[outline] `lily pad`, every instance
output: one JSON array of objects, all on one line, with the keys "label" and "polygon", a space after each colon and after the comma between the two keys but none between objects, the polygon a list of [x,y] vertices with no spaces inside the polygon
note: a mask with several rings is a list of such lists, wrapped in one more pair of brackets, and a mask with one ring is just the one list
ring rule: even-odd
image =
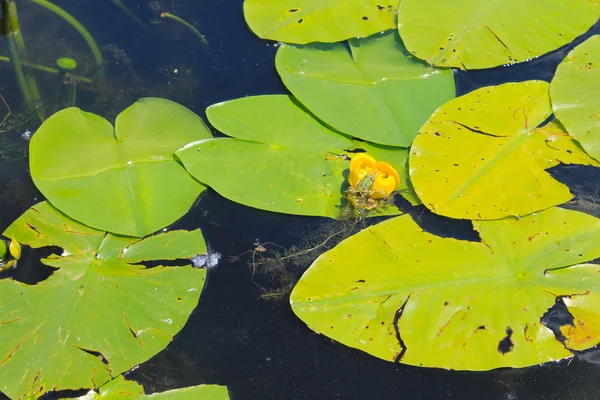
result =
[{"label": "lily pad", "polygon": [[496,219],[508,216],[521,216],[566,202],[573,197],[567,186],[555,180],[545,170],[561,163],[599,165],[584,153],[560,126],[554,123],[536,128],[552,114],[548,93],[548,83],[540,81],[528,81],[482,88],[450,101],[439,108],[421,129],[412,146],[409,164],[411,181],[418,196],[425,205],[435,213],[454,218],[475,219]]},{"label": "lily pad", "polygon": [[466,69],[477,69],[488,68],[525,61],[542,55],[563,46],[584,33],[597,21],[600,14],[600,0],[549,0],[527,1],[517,0],[487,1],[457,0],[450,2],[442,0],[401,0],[398,12],[398,23],[400,34],[410,52],[433,65]]},{"label": "lily pad", "polygon": [[[290,301],[294,311],[310,328],[339,342],[388,361],[398,361],[411,365],[462,370],[486,370],[503,367],[524,367],[568,357],[573,354],[539,320],[559,297],[580,296],[589,300],[585,310],[599,309],[600,266],[580,263],[600,257],[600,220],[584,213],[557,208],[553,208],[519,219],[513,218],[491,221],[475,221],[474,226],[481,236],[481,243],[440,237],[426,232],[407,215],[399,216],[363,230],[319,257],[304,274],[292,292]],[[584,347],[590,347],[600,341],[598,326]],[[581,314],[586,323],[597,324],[598,320]]]},{"label": "lily pad", "polygon": [[[561,326],[561,332],[565,337],[565,346],[569,349],[578,351],[587,349],[600,343],[600,314],[598,311],[598,304],[600,304],[600,293],[595,292],[571,296],[563,300],[573,317],[573,323]],[[597,264],[582,265],[582,279],[587,279],[587,276],[596,272],[598,268]]]},{"label": "lily pad", "polygon": [[116,236],[85,226],[65,216],[46,202],[42,202],[29,209],[3,233],[31,247],[58,246],[63,248],[63,253],[43,259],[43,263],[56,269],[50,277],[36,285],[28,285],[9,279],[0,280],[0,290],[3,294],[0,310],[2,317],[0,324],[0,380],[3,392],[12,398],[39,395],[51,390],[91,388],[101,384],[151,357],[164,348],[181,329],[197,303],[205,280],[206,270],[190,267],[159,267],[149,268],[134,264],[145,257],[137,257],[132,261],[127,259],[128,250],[144,245],[146,240],[151,240],[156,249],[147,260],[153,260],[176,256],[171,238],[185,236],[186,248],[179,248],[179,258],[189,258],[190,254],[206,253],[206,246],[199,230],[188,232],[177,231],[165,233],[143,240],[130,237]]},{"label": "lily pad", "polygon": [[291,98],[283,95],[248,97],[217,104],[207,108],[208,119],[217,129],[234,138],[219,138],[203,140],[189,144],[176,153],[190,174],[228,199],[249,206],[265,210],[291,214],[338,217],[344,206],[343,193],[347,186],[345,171],[349,165],[349,151],[358,148],[377,154],[378,159],[389,162],[399,172],[402,182],[399,188],[409,190],[406,182],[407,172],[405,165],[408,152],[404,149],[376,147],[365,142],[356,142],[324,126]]},{"label": "lily pad", "polygon": [[387,145],[408,147],[422,125],[437,107],[455,97],[455,86],[452,71],[432,67],[410,55],[403,45],[396,31],[373,35],[365,39],[353,39],[346,44],[317,44],[302,46],[282,45],[277,54],[276,67],[287,88],[312,112],[332,127],[353,137]]},{"label": "lily pad", "polygon": [[244,5],[244,15],[251,30],[258,36],[265,39],[302,44],[312,42],[336,42],[355,37],[365,37],[377,32],[395,27],[396,10],[398,6],[398,0],[323,0],[316,2],[308,2],[300,0],[245,0]]},{"label": "lily pad", "polygon": [[553,109],[556,116],[566,128],[570,135],[574,137],[589,154],[596,159],[600,161],[600,101],[597,96],[600,89],[600,35],[595,35],[590,38],[570,52],[558,67],[551,83],[550,93]]},{"label": "lily pad", "polygon": [[30,159],[31,175],[37,187],[53,205],[72,218],[95,228],[115,233],[141,237],[172,223],[186,213],[204,187],[193,179],[174,159],[173,152],[187,143],[213,136],[200,118],[184,107],[168,100],[156,98],[145,98],[139,100],[117,116],[115,128],[103,118],[76,108],[66,108],[49,117],[36,132],[30,143]]},{"label": "lily pad", "polygon": [[141,400],[145,399],[156,400],[229,400],[229,396],[227,387],[218,385],[201,385],[148,394],[144,394],[144,388],[136,382],[125,380],[121,375],[101,387],[98,393],[91,391],[86,395],[78,398],[80,400],[111,399],[124,399]]}]

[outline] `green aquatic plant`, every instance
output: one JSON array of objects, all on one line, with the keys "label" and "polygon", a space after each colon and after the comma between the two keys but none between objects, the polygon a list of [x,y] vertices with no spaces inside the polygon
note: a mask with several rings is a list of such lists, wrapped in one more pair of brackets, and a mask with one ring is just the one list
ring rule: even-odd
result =
[{"label": "green aquatic plant", "polygon": [[598,122],[600,118],[600,102],[596,96],[600,87],[600,35],[595,35],[573,49],[559,65],[551,82],[550,93],[553,111],[558,119],[563,124],[570,135],[574,137],[588,153],[597,160],[600,160],[600,130]]},{"label": "green aquatic plant", "polygon": [[[117,375],[150,358],[164,348],[181,329],[197,303],[204,285],[206,270],[192,267],[189,259],[208,252],[200,231],[172,231],[143,239],[114,235],[91,228],[67,217],[45,201],[29,209],[5,231],[4,235],[34,248],[57,246],[63,249],[61,255],[53,254],[41,261],[54,270],[47,279],[34,285],[27,285],[11,279],[0,279],[0,289],[4,296],[0,308],[2,319],[0,326],[0,356],[4,361],[0,366],[0,379],[3,383],[3,392],[12,398],[36,398],[51,390],[95,388]],[[144,268],[143,261],[176,260],[183,262],[187,266]]]},{"label": "green aquatic plant", "polygon": [[46,9],[60,17],[75,29],[82,37],[89,47],[98,67],[98,71],[101,76],[103,75],[104,60],[101,52],[97,44],[87,29],[76,19],[69,13],[58,6],[46,0],[28,0]]},{"label": "green aquatic plant", "polygon": [[37,131],[30,143],[30,167],[33,180],[37,187],[53,205],[72,218],[93,227],[115,233],[141,237],[167,226],[185,214],[205,187],[193,179],[174,158],[173,152],[182,146],[195,140],[212,138],[212,134],[200,118],[183,106],[168,100],[156,98],[143,98],[117,115],[114,128],[109,122],[95,114],[84,112],[77,108],[67,108],[51,116]]},{"label": "green aquatic plant", "polygon": [[186,21],[179,17],[171,13],[162,11],[159,17],[171,20],[175,22],[184,27],[193,33],[199,40],[203,46],[210,46],[203,34],[199,31],[192,25]]},{"label": "green aquatic plant", "polygon": [[389,31],[362,39],[350,39],[347,44],[315,44],[303,46],[282,45],[277,53],[276,62],[277,70],[285,85],[302,104],[319,118],[336,129],[350,136],[381,144],[406,147],[410,146],[420,127],[436,108],[455,96],[455,84],[451,70],[432,67],[410,55],[406,50],[396,32]]},{"label": "green aquatic plant", "polygon": [[477,69],[488,68],[525,61],[542,55],[569,43],[578,36],[584,33],[597,21],[600,14],[600,0],[549,0],[527,1],[515,0],[474,2],[470,0],[457,0],[450,2],[442,0],[401,0],[398,12],[398,26],[400,34],[406,46],[411,53],[433,65],[466,69]]},{"label": "green aquatic plant", "polygon": [[[475,221],[474,226],[482,239],[479,243],[442,237],[426,232],[407,215],[399,216],[363,230],[319,257],[303,275],[289,297],[292,309],[310,328],[339,342],[385,360],[419,366],[463,370],[486,370],[503,367],[524,367],[573,356],[573,350],[587,349],[600,343],[600,332],[597,328],[600,300],[596,290],[600,282],[600,266],[586,262],[600,257],[600,220],[584,213],[554,208],[518,219],[513,218],[491,221]],[[543,315],[561,299],[581,323],[562,327],[567,339],[555,335],[551,329],[540,322]]]},{"label": "green aquatic plant", "polygon": [[21,32],[17,12],[16,4],[14,0],[2,0],[1,3],[3,15],[3,31],[6,38],[8,52],[10,56],[10,61],[15,74],[20,93],[27,108],[36,114],[41,123],[45,118],[45,113],[41,103],[41,98],[35,77],[29,72],[23,69],[23,63],[27,61],[27,53],[24,41]]},{"label": "green aquatic plant", "polygon": [[358,37],[365,37],[375,33],[393,28],[395,24],[396,10],[398,6],[398,0],[324,0],[317,2],[308,2],[297,0],[244,0],[244,15],[247,23],[252,31],[261,38],[292,43],[303,44],[313,42],[336,42]]},{"label": "green aquatic plant", "polygon": [[556,123],[538,126],[553,114],[548,93],[549,84],[542,81],[526,81],[481,88],[448,102],[439,108],[422,127],[411,148],[409,161],[410,179],[419,198],[429,209],[438,214],[454,218],[473,219],[495,219],[511,216],[521,216],[566,202],[573,197],[567,186],[555,180],[546,170],[561,163],[572,164],[600,165],[581,150],[573,139]]},{"label": "green aquatic plant", "polygon": [[[54,102],[55,112],[58,110],[58,104],[60,97],[62,87],[63,87],[65,78],[67,73],[72,73],[76,69],[77,65],[76,61],[70,58],[63,57],[65,58],[59,58],[56,62],[59,71],[56,78],[56,85]],[[66,103],[67,107],[71,107],[75,106],[76,100],[76,81],[70,79]]]},{"label": "green aquatic plant", "polygon": [[[31,69],[51,74],[55,75],[61,73],[60,69],[32,63],[26,62],[22,62],[21,64],[24,69]],[[69,73],[66,73],[65,76],[66,79],[73,79],[77,81],[77,82],[81,82],[89,85],[93,83],[92,79],[86,77],[73,74]],[[0,56],[0,62],[11,63],[11,58],[4,56]]]},{"label": "green aquatic plant", "polygon": [[113,4],[117,7],[128,17],[140,27],[147,33],[151,32],[150,31],[150,27],[135,14],[124,4],[119,0],[111,0]]},{"label": "green aquatic plant", "polygon": [[252,273],[252,281],[261,291],[261,298],[267,300],[278,300],[287,299],[290,293],[303,273],[320,254],[334,247],[343,240],[363,229],[367,224],[365,218],[339,218],[330,220],[318,226],[315,230],[308,233],[298,245],[294,245],[287,249],[273,242],[260,243],[255,241],[253,248],[241,254],[230,258],[233,262],[248,256]]},{"label": "green aquatic plant", "polygon": [[[347,186],[345,174],[352,151],[366,151],[374,157],[389,163],[398,171],[400,180],[398,189],[402,195],[412,198],[406,179],[406,149],[378,146],[365,142],[354,141],[329,128],[316,119],[292,98],[284,95],[246,97],[214,105],[207,109],[207,117],[213,126],[230,137],[201,140],[187,145],[175,153],[188,172],[201,182],[209,186],[223,196],[233,201],[256,208],[289,214],[322,216],[338,218],[345,207],[344,192]],[[399,213],[396,207],[388,207],[387,213]]]}]

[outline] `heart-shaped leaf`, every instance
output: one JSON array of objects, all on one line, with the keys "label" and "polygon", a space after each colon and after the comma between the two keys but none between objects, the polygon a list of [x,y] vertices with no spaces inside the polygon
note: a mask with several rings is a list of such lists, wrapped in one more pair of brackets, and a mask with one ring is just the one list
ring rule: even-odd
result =
[{"label": "heart-shaped leaf", "polygon": [[550,94],[554,113],[564,126],[570,135],[574,137],[589,154],[596,159],[600,161],[600,101],[597,96],[600,89],[600,34],[590,38],[570,52],[558,67],[551,83]]},{"label": "heart-shaped leaf", "polygon": [[[323,125],[287,95],[248,97],[214,105],[207,109],[207,115],[212,125],[222,132],[233,137],[202,140],[188,145],[176,152],[190,174],[230,200],[259,209],[292,214],[322,216],[337,218],[345,205],[343,194],[347,186],[345,172],[349,165],[349,151],[359,148],[367,151],[379,160],[388,162],[400,173],[401,183],[398,189],[411,198],[407,180],[406,160],[407,150],[373,145],[365,142],[355,142]],[[390,207],[390,212],[400,212],[395,208]]]},{"label": "heart-shaped leaf", "polygon": [[[189,232],[177,231],[160,234],[145,240],[108,234],[71,220],[44,201],[28,210],[3,233],[33,247],[58,246],[64,248],[62,256],[53,255],[41,261],[45,264],[57,269],[49,278],[35,285],[28,285],[9,279],[0,280],[0,291],[4,294],[0,303],[0,380],[3,384],[2,391],[13,399],[23,396],[39,396],[49,390],[92,388],[150,358],[164,348],[181,329],[197,303],[205,280],[206,270],[190,267],[161,267],[148,268],[134,264],[142,259],[185,258],[206,252],[206,246],[199,230]],[[155,248],[150,255],[140,256],[138,249],[145,246],[147,240]],[[173,241],[174,237],[183,239],[184,247]],[[128,259],[129,248],[134,253],[132,259]]]},{"label": "heart-shaped leaf", "polygon": [[30,146],[30,164],[32,177],[37,187],[53,205],[72,218],[98,229],[120,234],[140,237],[158,230],[180,218],[191,206],[204,187],[193,179],[174,159],[173,152],[182,146],[195,140],[213,136],[200,118],[184,107],[168,100],[156,98],[143,98],[117,116],[115,129],[103,118],[76,108],[68,108],[58,112],[45,121],[32,138]]},{"label": "heart-shaped leaf", "polygon": [[561,163],[598,164],[581,150],[559,125],[553,123],[541,128],[536,128],[552,114],[548,93],[548,83],[540,81],[528,81],[482,88],[450,101],[439,108],[421,129],[411,148],[410,163],[410,176],[416,192],[423,203],[435,213],[455,218],[474,219],[495,219],[510,216],[521,216],[566,202],[572,198],[569,188],[553,178],[544,170]]},{"label": "heart-shaped leaf", "polygon": [[540,0],[532,1],[512,0],[490,1],[455,0],[450,2],[443,0],[401,0],[398,14],[398,23],[400,34],[410,52],[433,65],[466,69],[475,69],[488,68],[529,60],[561,47],[587,31],[597,21],[600,14],[600,0]]},{"label": "heart-shaped leaf", "polygon": [[[312,329],[342,343],[389,361],[398,361],[412,365],[463,370],[487,370],[502,367],[524,367],[571,356],[572,352],[556,339],[552,331],[540,323],[540,319],[559,297],[581,296],[586,301],[585,310],[592,311],[600,308],[600,265],[580,263],[600,257],[600,220],[587,214],[555,208],[518,219],[514,218],[492,221],[478,221],[473,223],[481,238],[481,243],[439,237],[425,231],[407,215],[394,218],[361,231],[319,257],[304,274],[293,291],[290,299],[294,312]],[[600,342],[599,315],[594,311],[594,318],[577,311],[581,324],[593,327],[584,333],[578,326],[571,336],[588,348]]]},{"label": "heart-shaped leaf", "polygon": [[309,2],[298,0],[245,0],[244,5],[244,15],[249,26],[255,34],[262,38],[285,42],[302,44],[312,42],[336,42],[355,37],[365,37],[377,32],[393,28],[395,24],[396,10],[398,6],[398,0],[322,0],[315,2]]},{"label": "heart-shaped leaf", "polygon": [[312,112],[328,124],[350,136],[381,144],[407,147],[411,144],[419,129],[436,108],[456,96],[452,71],[432,67],[410,55],[403,46],[396,31],[374,35],[365,39],[353,39],[348,42],[349,48],[344,44],[317,44],[302,46],[283,45],[277,53],[276,67],[287,88]]}]

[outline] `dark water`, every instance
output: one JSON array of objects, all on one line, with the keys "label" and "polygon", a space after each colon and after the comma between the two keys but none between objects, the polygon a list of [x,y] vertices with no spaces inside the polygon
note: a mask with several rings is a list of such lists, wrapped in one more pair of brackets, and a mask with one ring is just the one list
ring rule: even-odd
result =
[{"label": "dark water", "polygon": [[[592,351],[569,360],[522,369],[504,369],[487,372],[458,372],[413,367],[386,362],[343,346],[313,332],[294,316],[286,300],[268,301],[260,298],[261,291],[252,280],[248,255],[234,262],[229,259],[253,248],[255,242],[274,242],[283,247],[297,245],[307,235],[323,223],[322,219],[275,214],[236,205],[208,189],[192,210],[173,227],[189,229],[201,227],[210,249],[223,255],[220,265],[208,272],[208,280],[199,304],[185,327],[164,351],[128,374],[128,378],[138,380],[150,392],[206,383],[228,385],[232,399],[479,399],[502,400],[555,399],[600,399],[600,354]],[[178,15],[195,24],[208,39],[215,54],[209,55],[190,33],[164,21],[146,34],[108,0],[64,0],[56,2],[82,21],[101,46],[112,45],[104,55],[110,62],[107,72],[113,86],[80,93],[78,107],[111,118],[139,97],[150,95],[166,97],[181,103],[203,116],[203,110],[210,104],[247,95],[286,93],[274,69],[275,43],[259,40],[247,30],[242,12],[242,0],[163,1],[158,3],[164,10]],[[21,137],[22,132],[35,130],[36,124],[29,120],[0,135],[0,232],[32,204],[42,200],[29,178],[26,155],[27,141]],[[51,14],[39,12],[27,2],[19,2],[23,28],[32,60],[40,63],[67,55],[87,57],[87,48],[76,33],[59,23]],[[511,67],[482,71],[456,73],[457,91],[461,94],[486,85],[531,79],[550,80],[557,66],[573,44],[541,58]],[[560,166],[552,170],[553,175],[570,186],[578,198],[569,206],[598,214],[600,171],[594,168]],[[470,223],[453,221],[434,216],[421,208],[411,211],[426,228],[441,234],[473,239]],[[9,103],[15,114],[19,111],[19,98],[10,66],[0,65],[0,93]],[[144,21],[158,18],[145,0],[122,0]],[[29,252],[24,255],[34,268],[36,254]],[[42,80],[43,85],[50,87],[53,79]],[[589,34],[600,32],[597,24]],[[31,275],[19,279],[35,279]]]}]

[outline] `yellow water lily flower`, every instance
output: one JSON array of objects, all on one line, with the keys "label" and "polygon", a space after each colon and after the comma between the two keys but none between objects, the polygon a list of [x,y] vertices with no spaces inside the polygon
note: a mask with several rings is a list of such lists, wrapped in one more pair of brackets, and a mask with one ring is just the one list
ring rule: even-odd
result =
[{"label": "yellow water lily flower", "polygon": [[396,188],[400,184],[400,179],[396,170],[388,163],[380,161],[378,162],[371,156],[365,153],[359,153],[351,159],[350,166],[350,171],[348,179],[349,184],[355,189],[364,190],[369,190],[373,192],[372,198],[378,199],[389,196]]},{"label": "yellow water lily flower", "polygon": [[14,240],[14,236],[11,236],[11,241],[9,247],[10,254],[11,254],[13,258],[17,260],[20,259],[21,253],[21,246],[18,241]]},{"label": "yellow water lily flower", "polygon": [[364,153],[360,153],[352,157],[350,164],[350,171],[348,179],[349,184],[354,188],[357,189],[359,184],[368,173],[377,174],[375,169],[376,163],[375,159],[371,156]]}]

